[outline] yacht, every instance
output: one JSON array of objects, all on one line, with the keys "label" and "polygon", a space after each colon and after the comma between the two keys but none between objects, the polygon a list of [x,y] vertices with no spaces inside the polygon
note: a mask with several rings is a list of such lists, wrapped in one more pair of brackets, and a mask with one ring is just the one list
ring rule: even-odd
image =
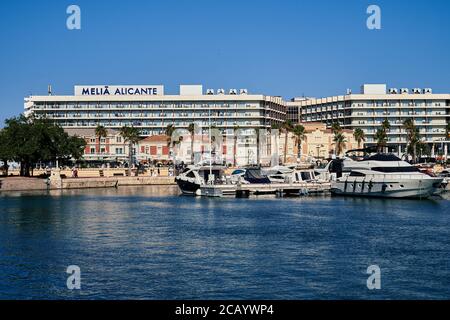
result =
[{"label": "yacht", "polygon": [[404,161],[392,154],[373,154],[373,155],[365,157],[360,160],[354,160],[350,158],[335,160],[335,164],[330,163],[329,168],[335,169],[331,174],[335,176],[331,190],[334,194],[342,195],[363,196],[397,198],[426,198],[436,193],[441,186],[444,177],[435,177],[422,173],[419,169]]},{"label": "yacht", "polygon": [[177,184],[183,194],[194,195],[199,195],[200,187],[210,184],[221,184],[226,182],[226,178],[224,173],[225,167],[218,165],[207,166],[197,165],[192,165],[187,167],[184,171],[175,178]]}]

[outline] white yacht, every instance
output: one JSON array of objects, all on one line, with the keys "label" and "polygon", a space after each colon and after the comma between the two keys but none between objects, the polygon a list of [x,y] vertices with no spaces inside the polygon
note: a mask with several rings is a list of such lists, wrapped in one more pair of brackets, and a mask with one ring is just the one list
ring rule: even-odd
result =
[{"label": "white yacht", "polygon": [[184,171],[175,178],[176,182],[183,194],[194,195],[199,195],[200,187],[209,184],[221,184],[226,182],[226,178],[224,174],[225,167],[217,165],[207,166],[200,166],[192,165],[187,167]]},{"label": "white yacht", "polygon": [[436,193],[440,189],[443,177],[435,177],[422,173],[419,169],[400,159],[396,156],[392,154],[375,154],[359,160],[353,160],[349,158],[341,159],[329,164],[329,169],[332,168],[332,174],[336,177],[332,184],[331,191],[336,194],[343,195],[400,198],[426,198]]}]

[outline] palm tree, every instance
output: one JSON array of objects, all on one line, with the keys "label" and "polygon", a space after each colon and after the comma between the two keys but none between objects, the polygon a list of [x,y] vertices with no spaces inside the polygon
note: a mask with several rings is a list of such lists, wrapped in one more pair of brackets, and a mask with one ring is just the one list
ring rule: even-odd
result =
[{"label": "palm tree", "polygon": [[353,133],[353,135],[358,144],[358,149],[362,148],[361,147],[361,143],[366,140],[364,131],[360,128],[356,128]]},{"label": "palm tree", "polygon": [[382,126],[382,130],[383,128],[386,133],[391,127],[389,120],[386,118],[382,123],[381,128]]},{"label": "palm tree", "polygon": [[416,161],[417,147],[417,146],[420,141],[420,137],[418,128],[415,125],[413,119],[409,118],[410,119],[406,119],[403,123],[403,127],[405,130],[407,134],[407,154],[408,154],[412,155],[414,163]]},{"label": "palm tree", "polygon": [[345,145],[347,141],[343,133],[341,132],[337,132],[335,135],[333,140],[335,143],[336,156],[339,156],[342,152],[345,147]]},{"label": "palm tree", "polygon": [[98,125],[95,129],[95,134],[98,139],[98,147],[99,155],[101,152],[101,140],[102,138],[106,138],[108,136],[108,132],[106,128],[104,126],[100,125]]},{"label": "palm tree", "polygon": [[165,135],[167,136],[167,140],[168,146],[171,146],[171,139],[173,134],[176,129],[174,125],[172,124],[168,124],[165,130]]},{"label": "palm tree", "polygon": [[125,143],[127,143],[128,141],[129,147],[129,156],[128,171],[128,175],[131,176],[132,156],[132,151],[133,145],[137,143],[140,139],[140,131],[138,128],[125,126],[120,129],[120,134],[123,138]]},{"label": "palm tree", "polygon": [[342,132],[342,129],[339,123],[337,122],[333,122],[331,126],[332,133],[336,135],[337,133]]},{"label": "palm tree", "polygon": [[375,139],[377,142],[377,151],[379,152],[383,152],[383,149],[386,147],[388,139],[387,133],[391,126],[390,123],[387,118],[382,122],[380,130],[378,129],[375,135]]},{"label": "palm tree", "polygon": [[[341,133],[342,133],[342,128],[339,123],[340,122],[333,122],[331,126],[332,133],[334,134],[334,138],[332,139],[335,139],[338,134]],[[335,144],[335,148],[334,152],[337,156],[338,155],[337,144]]]},{"label": "palm tree", "polygon": [[281,128],[285,135],[284,148],[284,158],[283,163],[286,163],[287,159],[287,153],[288,137],[289,131],[290,133],[293,129],[293,126],[291,121],[290,120],[286,120],[281,126]]},{"label": "palm tree", "polygon": [[377,152],[382,152],[383,148],[386,146],[387,140],[387,134],[385,130],[381,128],[379,129],[378,129],[374,137],[377,142]]},{"label": "palm tree", "polygon": [[[165,134],[167,137],[167,144],[170,149],[176,144],[174,142],[172,145],[172,136],[176,129],[174,125],[172,124],[168,124],[165,130]],[[172,153],[172,150],[170,150],[169,153]]]},{"label": "palm tree", "polygon": [[301,158],[301,142],[306,139],[305,129],[303,125],[296,125],[293,129],[293,133],[295,137],[295,141],[297,148],[297,158]]},{"label": "palm tree", "polygon": [[194,164],[194,147],[195,129],[195,125],[196,124],[192,123],[188,125],[188,130],[191,136],[191,163]]}]

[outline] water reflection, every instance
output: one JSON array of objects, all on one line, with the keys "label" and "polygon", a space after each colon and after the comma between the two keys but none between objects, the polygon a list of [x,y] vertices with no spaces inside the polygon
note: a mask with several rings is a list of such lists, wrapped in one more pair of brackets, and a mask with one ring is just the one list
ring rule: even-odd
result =
[{"label": "water reflection", "polygon": [[[0,271],[3,281],[0,291],[0,298],[81,298],[221,299],[246,298],[250,299],[357,298],[450,298],[450,292],[445,279],[450,279],[448,252],[450,245],[450,216],[448,200],[420,201],[330,197],[230,199],[179,197],[177,188],[155,187],[122,187],[115,189],[68,190],[45,193],[17,193],[0,196]],[[369,264],[378,264],[382,267],[385,290],[370,295],[365,286],[366,269]],[[83,273],[82,292],[72,292],[65,289],[65,268],[72,264],[80,265]]]}]

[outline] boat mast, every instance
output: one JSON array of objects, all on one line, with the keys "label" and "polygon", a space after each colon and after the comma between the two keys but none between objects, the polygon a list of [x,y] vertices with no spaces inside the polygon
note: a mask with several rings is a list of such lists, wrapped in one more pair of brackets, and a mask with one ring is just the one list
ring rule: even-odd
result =
[{"label": "boat mast", "polygon": [[210,160],[209,158],[210,166],[210,178],[212,174],[212,147],[211,130],[211,108],[210,104],[208,109],[209,125],[209,154]]}]

